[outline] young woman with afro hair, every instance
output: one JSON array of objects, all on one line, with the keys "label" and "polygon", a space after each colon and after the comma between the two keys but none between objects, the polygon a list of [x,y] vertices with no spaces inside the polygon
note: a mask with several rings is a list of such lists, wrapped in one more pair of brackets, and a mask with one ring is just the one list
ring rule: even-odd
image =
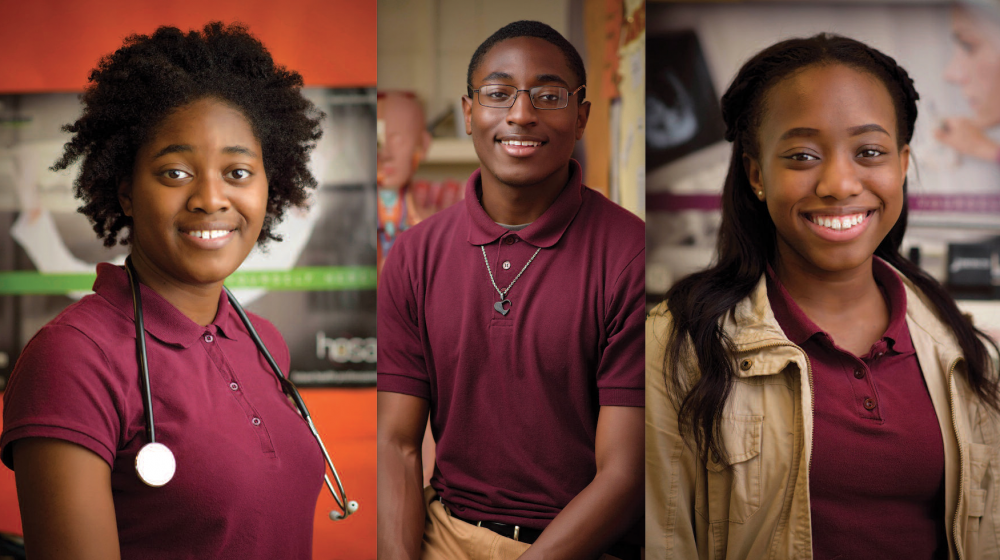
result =
[{"label": "young woman with afro hair", "polygon": [[[84,115],[63,129],[73,135],[54,171],[83,161],[74,189],[103,244],[130,246],[127,267],[99,264],[94,293],[67,308],[28,343],[13,371],[5,395],[0,457],[15,473],[26,545],[32,558],[217,558],[311,558],[314,509],[323,482],[324,460],[302,417],[281,391],[280,383],[224,293],[223,280],[237,269],[255,245],[278,239],[273,230],[290,206],[303,206],[316,181],[307,167],[309,154],[321,135],[322,113],[301,95],[302,76],[275,64],[265,47],[242,26],[210,23],[200,32],[161,27],[151,35],[132,35],[119,50],[101,59],[82,98]],[[173,450],[176,468],[170,481],[145,482],[137,467],[139,450],[152,439],[144,408],[131,282],[133,275],[139,283],[155,439]],[[250,320],[284,372],[291,358],[282,337],[268,321],[250,314]]]}]

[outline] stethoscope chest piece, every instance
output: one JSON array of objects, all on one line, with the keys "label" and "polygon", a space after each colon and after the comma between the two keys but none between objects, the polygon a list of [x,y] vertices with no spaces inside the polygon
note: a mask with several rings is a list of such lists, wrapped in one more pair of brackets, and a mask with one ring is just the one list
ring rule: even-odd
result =
[{"label": "stethoscope chest piece", "polygon": [[176,462],[173,453],[163,443],[147,443],[141,448],[136,457],[136,470],[139,477],[146,485],[153,487],[160,487],[166,484],[173,478],[176,468]]}]

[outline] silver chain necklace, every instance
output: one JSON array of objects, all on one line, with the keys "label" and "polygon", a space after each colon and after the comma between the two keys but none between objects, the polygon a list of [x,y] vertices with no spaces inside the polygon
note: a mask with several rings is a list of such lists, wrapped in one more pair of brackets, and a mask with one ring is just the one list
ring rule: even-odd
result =
[{"label": "silver chain necklace", "polygon": [[537,248],[535,252],[522,269],[506,288],[501,291],[497,286],[491,270],[485,250],[485,246],[481,246],[482,253],[486,264],[492,285],[500,296],[500,301],[496,302],[493,307],[499,313],[504,316],[510,311],[509,307],[505,309],[503,306],[504,303],[512,305],[509,299],[506,299],[506,295],[517,280],[531,263],[540,251],[541,247]]}]

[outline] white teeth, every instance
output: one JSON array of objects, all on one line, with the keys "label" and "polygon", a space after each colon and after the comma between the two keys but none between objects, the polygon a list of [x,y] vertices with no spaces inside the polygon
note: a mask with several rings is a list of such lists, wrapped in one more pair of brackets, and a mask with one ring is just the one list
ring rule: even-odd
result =
[{"label": "white teeth", "polygon": [[193,237],[204,239],[213,239],[223,237],[229,233],[229,230],[202,230],[200,231],[196,230],[187,232],[187,234]]},{"label": "white teeth", "polygon": [[863,222],[865,218],[865,214],[854,214],[854,215],[830,217],[831,216],[824,216],[814,215],[810,218],[812,222],[818,225],[832,229],[836,231],[840,231],[849,229]]},{"label": "white teeth", "polygon": [[522,146],[527,146],[532,147],[541,145],[541,142],[531,141],[508,140],[504,140],[501,142],[505,145]]}]

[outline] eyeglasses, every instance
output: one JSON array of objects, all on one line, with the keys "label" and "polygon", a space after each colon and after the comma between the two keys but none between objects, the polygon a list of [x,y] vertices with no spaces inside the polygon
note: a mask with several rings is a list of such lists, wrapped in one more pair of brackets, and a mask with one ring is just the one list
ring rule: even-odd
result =
[{"label": "eyeglasses", "polygon": [[583,90],[586,86],[582,85],[571,93],[567,88],[559,86],[539,86],[526,90],[519,90],[515,86],[505,85],[485,85],[475,90],[470,89],[470,95],[478,93],[479,102],[482,106],[492,108],[509,108],[513,106],[520,91],[528,92],[532,106],[537,109],[548,110],[561,109],[567,107],[569,97]]}]

